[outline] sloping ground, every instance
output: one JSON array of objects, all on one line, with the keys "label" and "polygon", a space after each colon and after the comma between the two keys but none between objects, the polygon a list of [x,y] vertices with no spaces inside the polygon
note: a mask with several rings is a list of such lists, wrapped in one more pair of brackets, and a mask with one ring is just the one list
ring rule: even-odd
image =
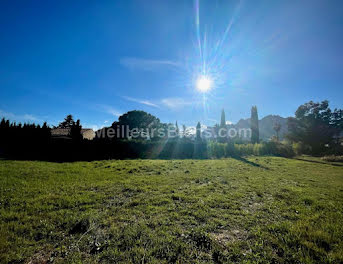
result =
[{"label": "sloping ground", "polygon": [[0,161],[0,259],[1,263],[157,263],[324,263],[341,263],[343,259],[343,163],[334,164],[326,163],[318,159],[302,160],[267,157],[251,157],[246,159],[200,160],[139,160],[56,163],[24,161]]}]

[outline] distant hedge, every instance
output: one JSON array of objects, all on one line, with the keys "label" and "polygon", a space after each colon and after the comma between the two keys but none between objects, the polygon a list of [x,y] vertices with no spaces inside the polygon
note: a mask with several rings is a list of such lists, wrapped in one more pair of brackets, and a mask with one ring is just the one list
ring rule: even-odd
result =
[{"label": "distant hedge", "polygon": [[286,144],[278,142],[266,142],[253,144],[249,143],[245,144],[223,143],[213,142],[209,142],[207,147],[208,151],[208,156],[212,158],[232,157],[239,156],[255,155],[258,156],[269,155],[285,157],[293,157],[295,154],[291,145]]}]

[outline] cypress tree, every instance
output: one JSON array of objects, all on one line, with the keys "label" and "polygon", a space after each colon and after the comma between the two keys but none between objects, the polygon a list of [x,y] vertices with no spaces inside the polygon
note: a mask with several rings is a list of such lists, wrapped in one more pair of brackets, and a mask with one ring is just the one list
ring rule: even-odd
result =
[{"label": "cypress tree", "polygon": [[196,141],[201,141],[201,126],[200,122],[198,122],[196,128]]},{"label": "cypress tree", "polygon": [[221,127],[225,127],[226,126],[225,113],[224,109],[222,109],[221,116],[221,124],[220,122]]},{"label": "cypress tree", "polygon": [[175,126],[176,128],[176,135],[178,138],[179,134],[179,129],[177,121],[176,122]]},{"label": "cypress tree", "polygon": [[251,109],[251,118],[250,122],[251,128],[251,143],[256,144],[254,143],[259,143],[259,131],[258,116],[257,107],[255,106],[254,105]]},{"label": "cypress tree", "polygon": [[219,130],[220,128],[220,133],[218,134],[219,136],[219,142],[224,143],[228,140],[226,140],[227,138],[227,131],[226,126],[225,113],[224,109],[222,109],[221,116],[221,120]]}]

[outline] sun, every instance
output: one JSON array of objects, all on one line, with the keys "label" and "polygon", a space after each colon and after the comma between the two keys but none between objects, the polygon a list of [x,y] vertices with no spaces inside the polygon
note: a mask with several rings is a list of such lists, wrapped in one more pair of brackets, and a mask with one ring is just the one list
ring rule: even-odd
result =
[{"label": "sun", "polygon": [[212,80],[207,76],[201,76],[197,79],[196,83],[196,87],[199,92],[205,93],[211,90],[212,86]]}]

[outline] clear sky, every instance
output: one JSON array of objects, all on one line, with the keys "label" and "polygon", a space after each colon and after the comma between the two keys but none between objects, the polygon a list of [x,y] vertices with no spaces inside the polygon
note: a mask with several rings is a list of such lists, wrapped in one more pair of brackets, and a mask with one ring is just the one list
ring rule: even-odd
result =
[{"label": "clear sky", "polygon": [[[58,123],[69,113],[80,119],[84,127],[100,127],[112,123],[122,113],[135,109],[147,111],[157,116],[164,122],[176,122],[190,126],[199,121],[208,126],[220,121],[220,112],[224,107],[228,121],[236,122],[241,118],[249,118],[251,105],[257,105],[260,117],[270,114],[278,114],[285,117],[293,115],[299,105],[310,100],[318,101],[328,99],[332,108],[343,108],[343,1],[326,0],[278,1],[192,0],[88,1],[28,1],[4,0],[0,3],[0,115],[17,121]],[[196,88],[197,79],[204,74],[211,80],[211,91],[200,93]]]}]

